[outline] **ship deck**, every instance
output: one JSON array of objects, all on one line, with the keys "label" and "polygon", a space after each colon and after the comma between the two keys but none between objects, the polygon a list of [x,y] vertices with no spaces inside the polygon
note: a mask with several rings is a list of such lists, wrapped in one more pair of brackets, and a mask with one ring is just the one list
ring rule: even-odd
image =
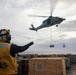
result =
[{"label": "ship deck", "polygon": [[71,67],[66,70],[66,75],[76,75],[76,64],[72,64],[73,65],[69,66]]},{"label": "ship deck", "polygon": [[[64,56],[65,57],[70,59],[70,61],[68,59],[66,60],[66,75],[76,75],[76,55],[58,55],[57,57],[59,56],[60,57]],[[52,57],[52,55],[49,56],[49,55],[44,55],[44,56],[41,55],[41,56],[31,56],[32,55],[28,56],[28,58],[26,57],[26,58],[20,58],[20,59],[18,59],[20,61],[18,62],[20,65],[19,65],[19,71],[18,72],[20,73],[18,75],[30,75],[28,74],[29,72],[28,72],[28,62],[27,61],[28,61],[28,59],[33,58],[33,57],[44,57],[45,58],[45,57]],[[27,71],[25,73],[24,70],[25,70],[25,68],[26,68]],[[56,57],[56,55],[54,56],[53,57]],[[24,60],[24,62],[21,61]],[[24,67],[25,65],[26,67]],[[31,57],[29,58],[29,57]],[[24,68],[23,67],[24,67]]]},{"label": "ship deck", "polygon": [[[72,64],[69,69],[68,67],[66,70],[66,75],[76,75],[76,64]],[[22,72],[24,73],[20,73],[17,75],[28,75],[28,73],[26,73]]]}]

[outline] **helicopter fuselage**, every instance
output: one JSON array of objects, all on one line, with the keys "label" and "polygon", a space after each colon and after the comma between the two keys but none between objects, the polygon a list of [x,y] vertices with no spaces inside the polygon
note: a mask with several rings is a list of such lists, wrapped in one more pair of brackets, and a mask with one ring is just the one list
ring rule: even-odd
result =
[{"label": "helicopter fuselage", "polygon": [[54,25],[59,24],[64,20],[66,20],[64,18],[54,17],[50,16],[49,18],[43,21],[42,26],[47,27]]}]

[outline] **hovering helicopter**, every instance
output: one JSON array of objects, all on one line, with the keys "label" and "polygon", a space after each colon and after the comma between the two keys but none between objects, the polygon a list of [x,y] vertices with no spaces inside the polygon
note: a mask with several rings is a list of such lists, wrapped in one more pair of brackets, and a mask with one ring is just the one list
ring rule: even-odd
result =
[{"label": "hovering helicopter", "polygon": [[32,23],[31,26],[33,27],[28,29],[36,31],[43,28],[48,27],[55,25],[57,26],[55,27],[58,27],[58,23],[59,24],[65,20],[65,18],[56,17],[50,16],[48,16],[50,17],[43,21],[43,23],[41,25],[35,28]]},{"label": "hovering helicopter", "polygon": [[[40,26],[37,27],[34,27],[34,25],[33,24],[31,24],[31,28],[29,28],[30,30],[36,31],[40,29],[45,28],[45,27],[50,27],[50,26],[56,25],[57,28],[59,24],[65,20],[65,18],[61,18],[61,17],[54,17],[54,16],[52,16],[52,14],[55,6],[55,7],[57,2],[58,2],[58,0],[56,0],[55,2],[53,0],[49,0],[51,2],[51,10],[50,10],[50,16],[41,16],[41,15],[28,15],[28,16],[33,16],[33,17],[48,17],[47,19],[44,20]],[[53,2],[55,3],[55,5],[53,5]],[[52,1],[53,1],[53,2]],[[56,2],[56,3],[55,2]]]}]

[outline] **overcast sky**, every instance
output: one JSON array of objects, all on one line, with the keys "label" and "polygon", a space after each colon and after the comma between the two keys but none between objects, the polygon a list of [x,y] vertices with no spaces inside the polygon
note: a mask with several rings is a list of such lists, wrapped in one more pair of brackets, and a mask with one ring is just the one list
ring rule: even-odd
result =
[{"label": "overcast sky", "polygon": [[[24,45],[32,41],[34,42],[34,46],[33,44],[28,50],[23,52],[22,54],[32,54],[30,53],[36,54],[34,53],[39,54],[60,53],[62,54],[65,53],[76,53],[76,0],[51,0],[51,3],[50,0],[0,0],[0,29],[10,29],[12,37],[11,43],[14,43],[18,45]],[[46,18],[36,17],[29,17],[28,14],[37,15],[49,16],[52,11],[54,13],[51,15],[65,18],[67,19],[58,26],[59,27],[54,26],[47,28],[40,29],[38,32],[36,32],[28,29],[31,27],[31,22],[36,27],[42,24],[43,20],[47,19]],[[51,45],[51,43],[55,45],[55,47],[54,48],[50,48],[49,45]],[[64,43],[66,47],[64,48],[63,49],[63,45]],[[52,38],[51,40],[51,36],[52,34]],[[52,33],[51,31],[52,29]]]}]

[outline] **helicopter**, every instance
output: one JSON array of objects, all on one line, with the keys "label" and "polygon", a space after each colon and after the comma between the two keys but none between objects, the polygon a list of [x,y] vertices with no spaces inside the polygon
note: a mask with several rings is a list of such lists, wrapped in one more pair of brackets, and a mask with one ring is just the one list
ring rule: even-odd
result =
[{"label": "helicopter", "polygon": [[[50,15],[48,16],[35,15],[29,15],[27,16],[36,17],[45,17],[43,18],[49,17],[43,21],[42,24],[37,27],[34,27],[33,23],[32,25],[31,23],[31,28],[29,28],[30,30],[37,31],[40,29],[53,26],[56,25],[57,28],[58,26],[58,25],[62,23],[62,22],[66,19],[61,17],[55,16],[52,15],[56,5],[57,5],[58,0],[49,0],[50,2],[50,7],[51,11],[50,9]],[[53,5],[53,3],[54,3],[54,4]]]},{"label": "helicopter", "polygon": [[33,24],[31,24],[31,27],[33,27],[28,29],[36,31],[43,28],[48,27],[55,25],[57,26],[55,27],[58,27],[58,23],[59,24],[65,20],[65,18],[56,17],[50,16],[45,20],[43,21],[41,25],[35,28]]}]

